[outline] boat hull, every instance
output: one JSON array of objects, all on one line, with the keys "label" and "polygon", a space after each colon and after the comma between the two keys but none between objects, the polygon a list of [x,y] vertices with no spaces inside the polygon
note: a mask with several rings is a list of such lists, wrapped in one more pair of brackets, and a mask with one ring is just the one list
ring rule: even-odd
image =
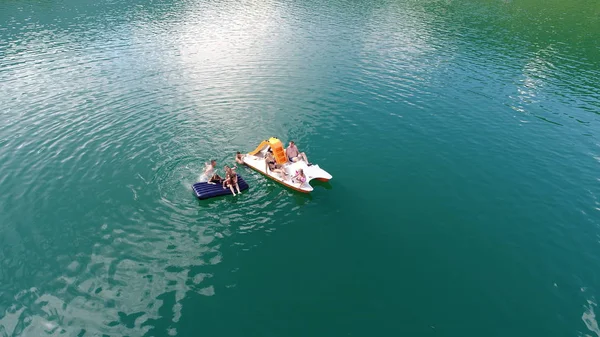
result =
[{"label": "boat hull", "polygon": [[[289,188],[302,193],[309,193],[313,191],[313,188],[310,184],[310,180],[315,179],[322,181],[329,181],[332,177],[330,174],[323,170],[317,165],[309,165],[302,161],[292,163],[288,162],[281,166],[286,173],[286,175],[282,177],[282,175],[268,170],[264,157],[268,147],[266,144],[262,144],[254,151],[245,155],[244,156],[243,160],[246,165],[270,179],[279,183]],[[303,170],[306,177],[306,182],[301,184],[293,181],[291,179],[299,169]]]},{"label": "boat hull", "polygon": [[254,170],[260,173],[266,177],[287,187],[296,191],[307,194],[311,192],[312,190],[301,189],[301,188],[291,185],[293,184],[286,183],[281,180],[274,177],[267,173],[263,170],[258,169],[258,168],[251,165],[245,164]]}]

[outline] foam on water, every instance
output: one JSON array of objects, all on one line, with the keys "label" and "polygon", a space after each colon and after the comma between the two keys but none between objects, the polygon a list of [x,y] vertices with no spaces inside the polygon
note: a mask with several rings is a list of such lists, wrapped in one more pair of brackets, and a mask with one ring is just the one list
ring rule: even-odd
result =
[{"label": "foam on water", "polygon": [[600,329],[598,323],[596,319],[595,311],[594,309],[598,306],[595,302],[591,300],[587,300],[587,306],[585,306],[585,310],[581,318],[586,326],[590,332],[594,333],[598,337],[600,337]]}]

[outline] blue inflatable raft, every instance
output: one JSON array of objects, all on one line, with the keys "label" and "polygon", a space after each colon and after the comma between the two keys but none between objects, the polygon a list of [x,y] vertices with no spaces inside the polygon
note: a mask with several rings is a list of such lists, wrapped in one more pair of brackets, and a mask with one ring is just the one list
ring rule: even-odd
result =
[{"label": "blue inflatable raft", "polygon": [[[231,195],[231,190],[227,186],[224,190],[221,183],[211,184],[204,182],[198,182],[200,183],[195,183],[192,187],[195,194],[199,199],[206,199],[226,195]],[[243,179],[240,175],[237,175],[238,179],[238,184],[241,191],[246,190],[250,187]]]}]

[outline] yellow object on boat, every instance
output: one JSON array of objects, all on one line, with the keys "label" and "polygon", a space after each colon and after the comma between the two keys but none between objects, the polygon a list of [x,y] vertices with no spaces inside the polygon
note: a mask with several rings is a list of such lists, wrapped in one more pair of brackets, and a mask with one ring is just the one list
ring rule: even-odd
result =
[{"label": "yellow object on boat", "polygon": [[257,148],[253,151],[248,153],[250,155],[255,155],[261,151],[267,146],[269,145],[269,141],[265,141],[267,140],[263,141],[262,141]]},{"label": "yellow object on boat", "polygon": [[273,152],[275,159],[278,164],[283,164],[287,162],[287,157],[285,153],[282,142],[278,139],[272,136],[269,140],[269,144]]}]

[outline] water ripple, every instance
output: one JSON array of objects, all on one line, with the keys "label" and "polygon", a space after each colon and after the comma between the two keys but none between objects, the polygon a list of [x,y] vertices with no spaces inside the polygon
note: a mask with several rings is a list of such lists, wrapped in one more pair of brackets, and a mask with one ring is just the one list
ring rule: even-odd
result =
[{"label": "water ripple", "polygon": [[[447,166],[460,159],[440,152],[431,145],[464,141],[476,148],[477,136],[464,137],[465,127],[489,129],[507,148],[487,150],[490,158],[509,148],[520,157],[517,131],[498,131],[506,115],[529,128],[540,127],[534,120],[596,135],[600,96],[597,89],[598,67],[571,54],[559,41],[533,45],[505,31],[476,26],[495,17],[483,9],[471,27],[463,21],[465,13],[448,4],[433,8],[420,2],[302,2],[251,1],[247,3],[184,1],[74,3],[69,5],[1,3],[0,45],[0,189],[0,335],[177,335],[185,299],[217,297],[238,286],[241,260],[283,229],[312,221],[315,214],[326,220],[339,217],[341,207],[324,194],[296,195],[246,168],[237,169],[252,186],[238,197],[198,201],[189,188],[198,178],[207,159],[217,159],[220,166],[232,163],[235,151],[248,151],[263,138],[272,135],[297,140],[308,153],[317,154],[323,164],[347,168],[336,187],[338,194],[354,195],[352,181],[370,174],[380,158],[368,148],[374,142],[386,153],[429,153]],[[542,136],[533,136],[529,145],[541,149],[538,154],[560,158],[555,168],[568,172],[571,158],[564,147],[549,150]],[[598,208],[596,183],[575,204],[586,213]],[[582,318],[589,331],[597,333],[593,304],[589,301]],[[573,151],[585,152],[587,160],[595,156],[588,143],[578,141]],[[356,161],[354,156],[336,156],[342,149],[357,149],[365,160]],[[583,160],[577,176],[590,176],[596,167]],[[552,184],[528,171],[531,166],[514,165],[529,178]],[[403,165],[412,177],[417,159],[406,156]],[[361,217],[359,202],[350,197],[345,206]],[[556,179],[575,187],[580,178]],[[499,38],[482,46],[486,33]],[[374,189],[387,187],[384,181],[373,181]],[[474,108],[477,104],[491,109],[485,114]],[[573,140],[568,130],[555,132]],[[532,166],[549,175],[544,166]]]}]

